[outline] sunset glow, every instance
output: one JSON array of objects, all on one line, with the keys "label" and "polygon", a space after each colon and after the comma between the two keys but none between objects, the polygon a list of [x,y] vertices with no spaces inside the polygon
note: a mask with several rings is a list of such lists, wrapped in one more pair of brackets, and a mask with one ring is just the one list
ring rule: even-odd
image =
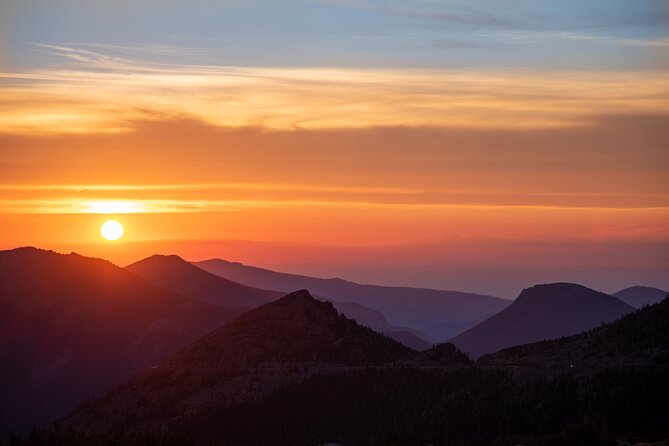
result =
[{"label": "sunset glow", "polygon": [[[277,267],[317,269],[330,276],[348,273],[340,263],[349,257],[361,258],[360,279],[419,285],[414,275],[377,272],[379,261],[407,271],[430,265],[430,285],[468,288],[473,282],[448,273],[463,258],[481,275],[498,274],[496,267],[520,270],[559,263],[563,278],[599,277],[602,262],[614,263],[630,277],[645,273],[664,284],[662,269],[669,267],[669,191],[666,174],[669,163],[669,84],[667,58],[666,6],[656,2],[616,2],[616,8],[594,1],[587,9],[538,1],[500,10],[494,2],[434,2],[318,1],[295,5],[283,0],[269,9],[233,1],[216,5],[197,0],[191,10],[170,2],[157,10],[148,5],[66,2],[42,8],[31,2],[9,2],[0,13],[5,45],[0,72],[0,223],[3,247],[30,244],[93,253],[124,264],[159,248],[190,258],[214,256]],[[123,215],[134,229],[113,252],[95,230],[110,215]],[[331,263],[315,265],[309,249],[323,249]],[[477,290],[493,292],[493,283],[507,277],[501,272]],[[518,279],[506,292],[514,296],[523,281]],[[254,22],[253,32],[239,24]]]},{"label": "sunset glow", "polygon": [[669,0],[23,0],[0,0],[0,416],[0,446],[219,444],[351,445],[428,444],[447,446],[532,445],[669,445],[669,330]]}]

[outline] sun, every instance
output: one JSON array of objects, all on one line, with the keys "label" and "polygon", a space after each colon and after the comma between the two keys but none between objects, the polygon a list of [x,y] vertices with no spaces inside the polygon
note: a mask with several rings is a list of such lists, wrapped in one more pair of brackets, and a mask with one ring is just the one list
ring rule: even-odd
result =
[{"label": "sun", "polygon": [[110,241],[115,241],[121,238],[124,233],[124,229],[122,224],[115,220],[109,220],[102,224],[100,231],[103,238]]}]

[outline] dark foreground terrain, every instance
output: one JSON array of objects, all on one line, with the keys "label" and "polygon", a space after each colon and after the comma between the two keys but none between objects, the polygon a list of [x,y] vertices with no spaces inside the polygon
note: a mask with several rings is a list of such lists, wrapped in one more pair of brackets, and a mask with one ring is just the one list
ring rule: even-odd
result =
[{"label": "dark foreground terrain", "polygon": [[[568,338],[513,348],[472,363],[450,343],[422,353],[415,352],[333,313],[330,305],[316,301],[303,291],[257,309],[230,325],[235,328],[222,329],[165,360],[161,365],[174,372],[195,363],[203,373],[200,381],[193,374],[163,373],[161,381],[151,379],[152,371],[111,392],[104,398],[86,404],[48,431],[35,431],[25,440],[13,439],[12,445],[149,445],[154,444],[233,445],[315,445],[334,442],[346,445],[618,445],[665,441],[669,434],[669,300],[645,307],[603,327]],[[286,331],[268,350],[254,350],[253,358],[245,358],[234,370],[257,367],[259,358],[285,365],[309,360],[323,368],[311,373],[292,371],[288,374],[299,379],[283,380],[267,392],[250,391],[248,397],[219,399],[210,389],[220,389],[221,381],[206,380],[220,355],[207,353],[234,354],[234,347],[220,345],[234,339],[246,342],[244,349],[259,349],[266,334]],[[298,333],[281,325],[285,318],[315,341],[294,341]],[[258,380],[251,388],[263,388],[263,380],[276,381],[276,375],[255,374]],[[174,398],[184,388],[189,398]],[[283,354],[285,340],[294,346]],[[236,377],[222,375],[221,379],[228,383]],[[597,361],[586,360],[596,353]],[[207,400],[194,398],[197,393]],[[349,342],[338,342],[350,336]]]}]

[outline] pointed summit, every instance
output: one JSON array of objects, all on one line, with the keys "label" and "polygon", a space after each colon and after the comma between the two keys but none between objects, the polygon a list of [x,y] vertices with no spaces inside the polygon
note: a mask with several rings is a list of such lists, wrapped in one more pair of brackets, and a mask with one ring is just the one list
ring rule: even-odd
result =
[{"label": "pointed summit", "polygon": [[[316,300],[305,290],[300,290],[248,312],[190,345],[94,404],[71,416],[67,423],[88,431],[106,430],[112,425],[122,425],[129,421],[124,417],[136,417],[132,424],[139,430],[151,430],[173,414],[177,419],[192,411],[221,407],[230,402],[256,398],[278,387],[302,381],[315,373],[331,373],[357,366],[378,365],[415,356],[416,352],[339,314],[331,303]],[[141,416],[133,409],[144,400]]]},{"label": "pointed summit", "polygon": [[308,290],[304,289],[301,289],[290,293],[286,295],[280,300],[285,301],[289,300],[308,301],[312,301],[317,302],[316,298],[313,298]]},{"label": "pointed summit", "polygon": [[336,364],[356,365],[380,363],[395,360],[412,354],[412,350],[338,313],[331,302],[317,300],[311,296],[307,290],[300,290],[257,308],[242,315],[228,325],[213,332],[193,345],[191,351],[206,351],[220,358],[229,356],[232,351],[237,352],[225,361],[236,361],[242,357],[253,357],[253,362],[264,361],[315,361]]}]

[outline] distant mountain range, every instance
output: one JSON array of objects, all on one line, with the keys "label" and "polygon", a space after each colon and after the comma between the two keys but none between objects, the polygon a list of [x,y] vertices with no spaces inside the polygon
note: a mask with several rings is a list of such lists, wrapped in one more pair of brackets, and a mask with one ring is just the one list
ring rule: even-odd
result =
[{"label": "distant mountain range", "polygon": [[278,272],[218,259],[213,259],[194,263],[198,267],[224,278],[253,287],[289,292],[298,289],[307,289],[315,295],[337,302],[353,302],[380,311],[391,324],[408,327],[425,333],[434,340],[445,340],[475,325],[483,319],[498,312],[510,304],[509,300],[496,297],[461,292],[405,287],[391,287],[372,285],[363,285],[340,279],[325,279]]},{"label": "distant mountain range", "polygon": [[633,286],[612,294],[624,302],[636,308],[640,308],[646,305],[651,305],[659,302],[663,300],[667,294],[667,291],[652,287],[640,286]]},{"label": "distant mountain range", "polygon": [[73,254],[65,255],[33,248],[0,251],[0,386],[0,438],[11,430],[21,432],[33,426],[50,422],[85,399],[92,398],[125,381],[170,353],[238,316],[245,309],[216,306],[156,288],[140,277],[106,261]]},{"label": "distant mountain range", "polygon": [[[217,305],[254,308],[284,296],[286,292],[266,290],[243,285],[208,272],[174,255],[155,255],[129,265],[125,268],[142,276],[155,285],[163,289]],[[341,301],[334,302],[336,309],[362,324],[387,335],[413,348],[420,350],[426,349],[434,345],[429,337],[417,330],[390,324],[381,312],[356,303]],[[300,287],[288,290],[288,292],[294,291]]]},{"label": "distant mountain range", "polygon": [[472,357],[477,357],[516,345],[523,344],[570,335],[591,329],[600,325],[617,319],[633,311],[632,307],[617,298],[576,284],[562,283],[537,285],[522,291],[518,298],[508,307],[474,327],[453,338],[452,342]]}]

